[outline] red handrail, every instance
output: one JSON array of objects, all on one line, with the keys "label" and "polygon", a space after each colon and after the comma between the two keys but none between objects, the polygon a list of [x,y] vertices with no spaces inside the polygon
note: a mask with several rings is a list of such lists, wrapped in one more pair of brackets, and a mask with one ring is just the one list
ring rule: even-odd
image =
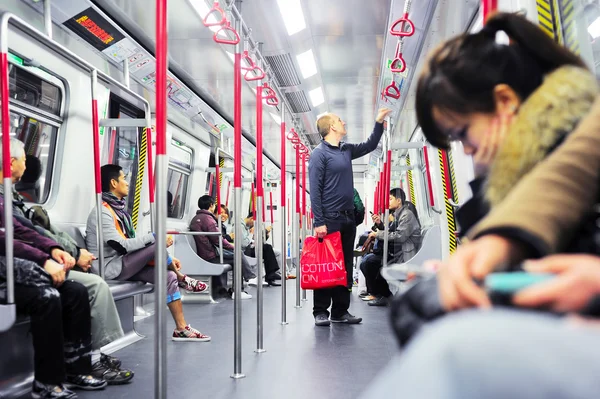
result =
[{"label": "red handrail", "polygon": [[388,193],[386,196],[386,209],[389,209],[390,202],[389,197],[389,193],[391,190],[391,175],[392,163],[391,159],[392,155],[392,151],[388,149],[387,154],[387,165],[388,165],[387,169],[387,173],[386,180],[387,188],[386,193]]},{"label": "red handrail", "polygon": [[209,184],[209,188],[208,195],[212,197],[213,185],[214,180],[214,176],[211,172],[210,177]]},{"label": "red handrail", "polygon": [[[212,8],[211,9],[204,18],[202,22],[207,27],[224,25],[227,22],[224,10],[221,8],[218,1],[215,1]],[[216,12],[220,13],[221,19],[216,22],[210,23],[212,22],[208,22],[209,16]]]},{"label": "red handrail", "polygon": [[[404,15],[393,23],[390,29],[390,34],[394,36],[403,37],[408,37],[414,35],[415,31],[415,27],[414,23],[410,19],[408,13],[405,13]],[[408,23],[408,31],[404,31],[404,25]],[[400,30],[395,30],[396,27],[401,24]]]},{"label": "red handrail", "polygon": [[429,194],[429,198],[430,206],[434,207],[435,205],[434,197],[433,192],[432,179],[430,170],[429,165],[428,148],[429,147],[425,146],[423,148],[423,152],[426,171],[427,177],[428,188]]},{"label": "red handrail", "polygon": [[225,207],[229,208],[228,207],[228,203],[229,201],[230,191],[231,181],[228,180],[228,183],[226,197]]},{"label": "red handrail", "polygon": [[152,127],[147,127],[145,132],[146,136],[147,157],[148,171],[149,197],[151,207],[155,202],[155,183],[153,162],[152,147]]},{"label": "red handrail", "polygon": [[482,0],[482,11],[484,22],[485,23],[490,14],[497,9],[497,0]]},{"label": "red handrail", "polygon": [[215,171],[217,188],[216,193],[216,206],[220,208],[221,202],[221,194],[220,173],[220,166],[219,159],[216,159]]},{"label": "red handrail", "polygon": [[282,121],[281,126],[281,168],[281,189],[280,187],[281,195],[281,205],[279,206],[284,206],[286,198],[286,126],[285,121]]},{"label": "red handrail", "polygon": [[[213,38],[214,41],[221,44],[235,45],[240,42],[240,37],[238,33],[235,29],[231,27],[230,21],[227,21],[218,31],[214,33]],[[228,38],[220,38],[219,35],[222,32],[232,32],[236,36],[232,39]]]},{"label": "red handrail", "polygon": [[306,152],[301,156],[302,158],[302,215],[306,216],[306,211],[307,207],[306,200],[306,192],[307,194],[306,185],[306,160],[305,155],[308,151],[308,150],[305,146]]},{"label": "red handrail", "polygon": [[271,226],[274,222],[274,218],[273,201],[273,197],[272,190],[269,191],[270,203],[270,218]]}]

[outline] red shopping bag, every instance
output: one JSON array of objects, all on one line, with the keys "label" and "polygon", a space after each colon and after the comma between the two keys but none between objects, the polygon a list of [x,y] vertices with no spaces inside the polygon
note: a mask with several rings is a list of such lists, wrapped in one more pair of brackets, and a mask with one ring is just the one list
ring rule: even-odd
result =
[{"label": "red shopping bag", "polygon": [[312,236],[306,237],[301,258],[301,285],[302,289],[309,289],[313,290],[334,287],[339,285],[346,286],[347,282],[347,276],[342,248],[341,235],[339,231],[326,236],[321,240]]}]

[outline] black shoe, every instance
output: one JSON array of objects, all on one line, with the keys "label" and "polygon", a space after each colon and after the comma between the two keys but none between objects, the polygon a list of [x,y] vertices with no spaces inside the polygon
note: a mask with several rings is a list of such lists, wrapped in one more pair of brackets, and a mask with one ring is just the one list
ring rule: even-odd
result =
[{"label": "black shoe", "polygon": [[96,378],[90,375],[71,375],[67,374],[64,386],[70,389],[93,390],[99,390],[104,388],[107,386],[107,382],[104,380]]},{"label": "black shoe", "polygon": [[32,397],[38,399],[74,399],[78,396],[73,392],[66,388],[61,385],[47,385],[37,381],[33,381],[32,393]]},{"label": "black shoe", "polygon": [[315,319],[315,325],[318,326],[328,326],[330,325],[330,321],[328,316],[325,314],[319,314],[314,317]]},{"label": "black shoe", "polygon": [[269,286],[279,286],[283,285],[281,283],[274,280],[268,280],[267,283]]},{"label": "black shoe", "polygon": [[100,362],[113,369],[120,369],[122,363],[121,360],[115,357],[101,353]]},{"label": "black shoe", "polygon": [[134,376],[134,372],[129,370],[114,368],[109,367],[108,365],[101,360],[93,365],[91,375],[96,378],[102,380],[106,381],[108,385],[120,385],[128,383]]},{"label": "black shoe", "polygon": [[366,303],[370,306],[376,306],[383,307],[387,306],[389,302],[388,298],[387,298],[383,296],[379,296],[374,299]]},{"label": "black shoe", "polygon": [[361,323],[362,322],[362,318],[356,317],[350,314],[351,313],[346,313],[346,314],[340,317],[335,318],[331,316],[331,322],[336,323],[357,324]]}]

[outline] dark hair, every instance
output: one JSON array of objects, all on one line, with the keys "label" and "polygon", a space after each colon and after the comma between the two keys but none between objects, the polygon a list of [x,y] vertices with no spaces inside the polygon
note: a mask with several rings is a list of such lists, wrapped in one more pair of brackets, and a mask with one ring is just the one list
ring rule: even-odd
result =
[{"label": "dark hair", "polygon": [[209,195],[202,195],[198,200],[198,208],[202,210],[208,210],[214,203],[215,205],[215,201],[213,197]]},{"label": "dark hair", "polygon": [[[510,13],[496,13],[490,17],[482,30],[472,34],[464,34],[447,41],[432,52],[419,79],[416,91],[416,111],[418,122],[425,136],[430,143],[439,148],[448,148],[449,142],[446,132],[438,127],[433,117],[434,107],[443,112],[455,112],[463,115],[475,112],[491,113],[495,110],[494,87],[499,84],[506,84],[512,88],[523,101],[541,85],[545,75],[562,66],[569,65],[587,68],[582,60],[577,56],[557,43],[538,27],[522,16]],[[500,31],[505,32],[511,41],[510,45],[496,44],[496,33]]]},{"label": "dark hair", "polygon": [[250,211],[247,217],[245,218],[247,219],[251,219],[249,218],[253,219],[254,217],[254,212]]},{"label": "dark hair", "polygon": [[33,155],[26,155],[26,162],[25,160],[26,169],[24,173],[21,178],[22,183],[34,183],[38,181],[42,174],[42,165],[40,159]]},{"label": "dark hair", "polygon": [[420,227],[420,225],[421,225],[419,220],[418,213],[416,207],[412,202],[408,201],[404,203],[406,207],[407,208],[411,211],[412,211]]},{"label": "dark hair", "polygon": [[111,181],[114,180],[118,181],[122,168],[121,166],[114,164],[108,164],[101,167],[101,184],[103,192],[110,192],[111,186]]},{"label": "dark hair", "polygon": [[391,195],[398,199],[399,198],[404,205],[406,199],[406,195],[404,191],[400,188],[394,188],[390,190],[390,195]]},{"label": "dark hair", "polygon": [[227,205],[221,204],[220,207],[223,210],[229,215],[229,211],[227,207],[225,206]]}]

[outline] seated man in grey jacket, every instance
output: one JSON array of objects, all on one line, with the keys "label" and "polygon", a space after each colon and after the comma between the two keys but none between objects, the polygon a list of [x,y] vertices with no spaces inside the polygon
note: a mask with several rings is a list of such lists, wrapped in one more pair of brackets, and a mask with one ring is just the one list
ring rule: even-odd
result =
[{"label": "seated man in grey jacket", "polygon": [[[421,228],[415,209],[410,202],[406,202],[406,195],[401,188],[390,189],[389,206],[394,220],[390,222],[388,240],[389,244],[388,251],[388,263],[402,263],[412,258],[420,247],[422,239]],[[386,280],[380,275],[383,259],[384,226],[379,215],[374,215],[373,219],[378,230],[369,234],[370,239],[377,239],[382,252],[370,254],[364,257],[360,267],[365,277],[369,293],[372,297],[365,297],[365,300],[369,299],[368,306],[387,306],[388,298],[392,295]]]},{"label": "seated man in grey jacket", "polygon": [[[148,282],[154,284],[154,267],[155,241],[153,232],[136,238],[135,231],[131,217],[126,211],[124,198],[128,195],[129,187],[121,167],[117,165],[110,164],[102,166],[101,173],[103,206],[101,210],[105,269],[105,279],[111,279]],[[209,341],[210,337],[203,334],[186,323],[183,313],[181,300],[180,287],[192,292],[200,292],[205,291],[208,285],[184,275],[180,272],[181,264],[178,260],[169,256],[167,262],[169,269],[167,276],[167,305],[176,324],[172,337],[173,341],[191,341],[196,342]],[[86,243],[89,250],[93,252],[97,252],[97,209],[93,209],[89,216],[86,229]],[[98,261],[94,261],[92,268],[98,271]],[[172,245],[173,241],[170,237],[167,241],[168,246]]]}]

